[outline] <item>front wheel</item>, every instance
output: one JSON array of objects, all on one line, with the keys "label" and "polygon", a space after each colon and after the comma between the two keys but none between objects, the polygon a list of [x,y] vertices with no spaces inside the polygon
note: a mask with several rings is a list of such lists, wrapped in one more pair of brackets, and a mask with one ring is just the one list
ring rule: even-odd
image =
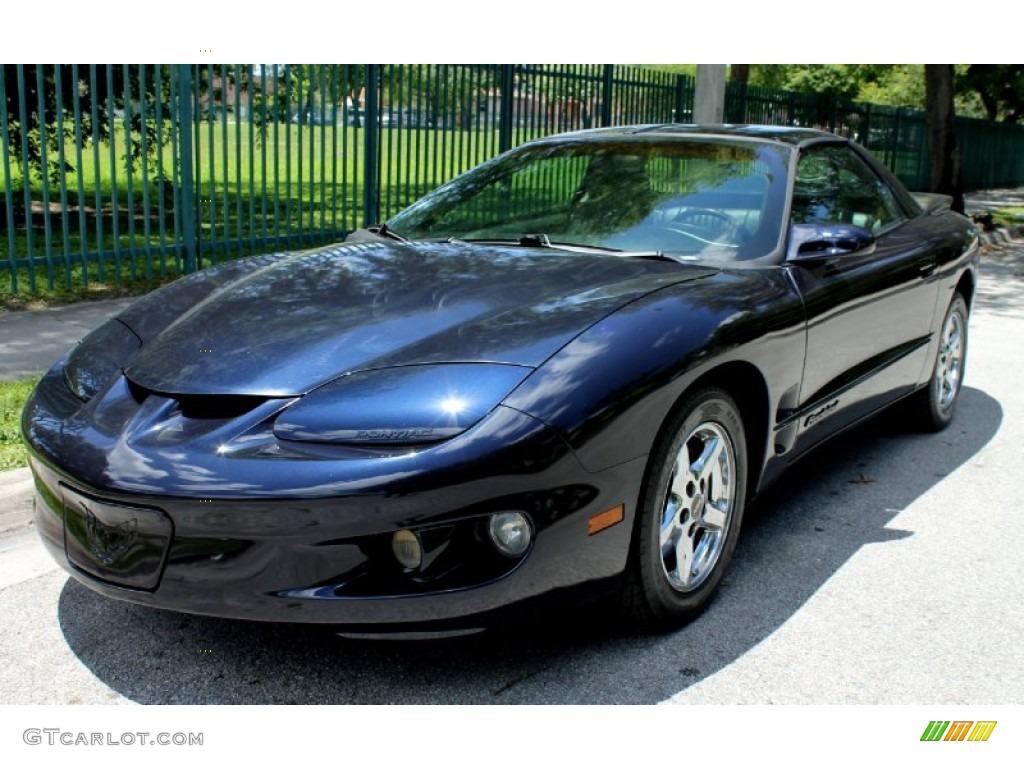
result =
[{"label": "front wheel", "polygon": [[966,360],[968,333],[968,311],[965,299],[958,291],[951,302],[943,322],[939,344],[933,366],[931,378],[927,386],[913,395],[911,406],[913,415],[924,430],[937,431],[944,429],[952,420],[961,390]]},{"label": "front wheel", "polygon": [[746,484],[746,442],[739,410],[732,398],[723,390],[708,387],[689,396],[672,415],[650,459],[640,504],[638,529],[635,533],[625,593],[627,606],[636,619],[659,622],[676,621],[694,615],[706,606],[723,576],[736,544],[742,518]]}]

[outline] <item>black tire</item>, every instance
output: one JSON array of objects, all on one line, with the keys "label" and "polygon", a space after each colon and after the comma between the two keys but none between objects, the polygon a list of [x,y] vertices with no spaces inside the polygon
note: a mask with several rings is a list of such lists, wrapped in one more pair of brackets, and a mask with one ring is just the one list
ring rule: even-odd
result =
[{"label": "black tire", "polygon": [[957,291],[952,299],[940,329],[939,343],[928,384],[910,397],[910,412],[915,425],[926,431],[939,431],[945,429],[952,421],[962,386],[966,360],[968,337],[968,309],[964,297]]},{"label": "black tire", "polygon": [[[644,488],[641,495],[623,597],[626,609],[634,619],[653,624],[675,624],[697,614],[709,603],[732,557],[742,522],[747,475],[745,434],[738,407],[726,391],[709,387],[690,394],[670,416],[663,433],[649,459]],[[711,461],[698,460],[704,451]]]}]

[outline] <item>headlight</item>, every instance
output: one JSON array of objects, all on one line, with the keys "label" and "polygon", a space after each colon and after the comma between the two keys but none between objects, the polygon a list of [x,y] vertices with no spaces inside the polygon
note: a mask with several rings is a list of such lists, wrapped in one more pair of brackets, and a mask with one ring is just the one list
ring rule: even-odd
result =
[{"label": "headlight", "polygon": [[433,442],[455,436],[477,423],[526,377],[533,369],[520,366],[483,363],[417,365],[360,372],[342,377],[308,394],[284,411],[277,420],[273,431],[278,438],[311,442],[361,444],[412,444]]},{"label": "headlight", "polygon": [[488,534],[495,548],[504,555],[508,557],[518,557],[525,553],[531,544],[532,532],[529,522],[523,513],[516,511],[509,511],[492,514],[488,519]]},{"label": "headlight", "polygon": [[395,532],[392,538],[392,550],[395,557],[402,567],[408,570],[414,570],[419,568],[422,562],[422,546],[418,537],[412,530],[403,529]]},{"label": "headlight", "polygon": [[72,392],[82,400],[89,400],[119,372],[131,359],[141,346],[140,339],[126,326],[115,319],[106,323],[85,337],[72,352],[65,367],[65,376]]}]

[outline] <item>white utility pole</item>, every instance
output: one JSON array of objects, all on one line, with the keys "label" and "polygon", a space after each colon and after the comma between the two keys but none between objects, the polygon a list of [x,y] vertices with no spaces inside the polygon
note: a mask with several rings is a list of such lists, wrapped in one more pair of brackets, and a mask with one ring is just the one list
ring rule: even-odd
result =
[{"label": "white utility pole", "polygon": [[722,123],[724,119],[726,72],[727,65],[721,64],[698,64],[697,69],[694,108],[694,122],[700,124],[713,124]]}]

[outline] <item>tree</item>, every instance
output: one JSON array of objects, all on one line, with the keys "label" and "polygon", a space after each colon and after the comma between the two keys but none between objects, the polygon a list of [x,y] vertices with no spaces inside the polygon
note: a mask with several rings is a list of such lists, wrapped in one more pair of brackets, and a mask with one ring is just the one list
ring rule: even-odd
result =
[{"label": "tree", "polygon": [[[888,65],[832,64],[804,64],[784,65],[773,64],[769,65],[733,65],[734,74],[732,79],[762,87],[819,93],[845,99],[856,99],[865,85],[876,81]],[[743,68],[748,68],[747,79],[743,80]]]},{"label": "tree", "polygon": [[[5,64],[3,68],[4,102],[8,120],[8,149],[12,157],[28,166],[30,178],[40,179],[45,172],[51,183],[58,184],[62,173],[75,170],[65,152],[63,167],[60,162],[60,150],[66,142],[75,140],[73,105],[77,96],[81,118],[81,147],[89,146],[94,141],[109,141],[115,129],[120,127],[131,139],[131,151],[123,157],[125,164],[134,170],[141,158],[144,131],[148,150],[154,155],[161,145],[170,141],[170,130],[158,131],[155,118],[158,109],[163,111],[164,119],[169,119],[171,78],[169,65],[27,65]],[[139,105],[146,103],[147,119],[143,120]],[[42,167],[45,148],[46,168]]]},{"label": "tree", "polygon": [[787,81],[790,65],[772,64],[761,64],[759,65],[751,65],[750,74],[748,84],[766,88],[781,89],[787,87]]},{"label": "tree", "polygon": [[[735,68],[750,66],[748,82],[752,86],[827,94],[848,100],[924,110],[926,94],[923,64],[811,65],[754,64],[750,65],[731,65]],[[1024,65],[960,65],[954,65],[956,89],[953,96],[957,115],[993,119],[1013,120],[1015,115],[1024,115]],[[984,107],[982,93],[989,102],[991,109]],[[740,76],[733,75],[730,79],[737,81]]]},{"label": "tree", "polygon": [[952,64],[927,64],[925,68],[926,96],[926,122],[929,156],[931,163],[931,191],[949,195],[953,198],[953,210],[964,213],[964,205],[959,152],[956,142],[954,127],[954,68]]},{"label": "tree", "polygon": [[859,94],[863,82],[873,76],[869,67],[860,65],[835,64],[837,65],[795,65],[791,67],[786,86],[789,90],[808,91],[829,95],[844,99],[855,99]]},{"label": "tree", "polygon": [[[334,120],[339,103],[346,103],[354,107],[358,105],[360,92],[365,84],[365,65],[311,64],[283,64],[279,65],[260,65],[258,81],[252,84],[252,102],[251,113],[254,120],[267,123],[288,121],[297,115],[304,122],[314,122],[322,109],[328,120]],[[360,117],[356,111],[352,117],[357,123]]]},{"label": "tree", "polygon": [[460,65],[431,64],[427,65],[394,65],[390,67],[388,88],[401,92],[401,80],[405,79],[417,103],[424,106],[431,122],[438,127],[458,126],[463,129],[469,129],[479,116],[481,107],[486,107],[489,101],[488,94],[500,81],[500,67],[495,65]]},{"label": "tree", "polygon": [[982,102],[988,119],[1016,123],[1024,116],[1024,64],[971,64],[957,79],[957,90],[961,93],[969,92],[976,93]]},{"label": "tree", "polygon": [[920,64],[908,64],[906,65],[875,65],[872,69],[872,77],[861,85],[856,100],[892,106],[925,109],[925,91],[924,66]]}]

